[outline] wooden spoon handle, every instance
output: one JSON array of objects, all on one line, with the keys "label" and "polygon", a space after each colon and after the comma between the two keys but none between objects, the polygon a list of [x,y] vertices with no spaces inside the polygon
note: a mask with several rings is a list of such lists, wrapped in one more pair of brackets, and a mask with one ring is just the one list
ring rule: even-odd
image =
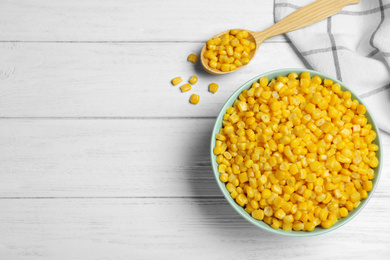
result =
[{"label": "wooden spoon handle", "polygon": [[271,37],[281,34],[299,29],[315,23],[324,19],[339,12],[346,5],[359,3],[359,0],[318,0],[306,6],[305,6],[294,12],[267,29],[258,33],[254,33],[254,37],[256,41],[260,43],[265,40]]}]

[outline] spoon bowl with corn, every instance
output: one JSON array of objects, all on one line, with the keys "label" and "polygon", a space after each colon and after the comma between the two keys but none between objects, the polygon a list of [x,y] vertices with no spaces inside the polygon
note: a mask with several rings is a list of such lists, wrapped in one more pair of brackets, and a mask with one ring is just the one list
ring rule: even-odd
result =
[{"label": "spoon bowl with corn", "polygon": [[201,52],[201,63],[204,69],[211,74],[220,75],[230,73],[242,68],[250,62],[257,52],[262,42],[274,36],[292,31],[308,26],[324,19],[337,13],[347,5],[359,3],[359,0],[318,0],[310,4],[299,9],[265,30],[257,32],[247,30],[237,29],[229,30],[216,35],[205,44]]}]

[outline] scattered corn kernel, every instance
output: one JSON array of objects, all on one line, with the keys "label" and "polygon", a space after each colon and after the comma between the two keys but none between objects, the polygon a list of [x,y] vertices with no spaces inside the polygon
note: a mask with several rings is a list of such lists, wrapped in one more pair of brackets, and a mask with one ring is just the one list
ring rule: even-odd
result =
[{"label": "scattered corn kernel", "polygon": [[209,91],[213,93],[216,93],[219,87],[219,85],[215,83],[211,83],[209,86]]},{"label": "scattered corn kernel", "polygon": [[198,104],[200,99],[199,95],[195,94],[192,94],[190,98],[190,103],[194,104]]},{"label": "scattered corn kernel", "polygon": [[189,81],[189,83],[191,83],[193,85],[197,83],[198,79],[196,76],[192,76]]},{"label": "scattered corn kernel", "polygon": [[187,92],[187,91],[191,90],[191,85],[187,83],[183,85],[180,87],[180,88],[182,92]]},{"label": "scattered corn kernel", "polygon": [[177,77],[173,79],[172,78],[172,83],[173,85],[177,85],[181,83],[182,82],[182,78],[181,77]]},{"label": "scattered corn kernel", "polygon": [[[263,77],[253,83],[251,88],[243,91],[236,102],[226,110],[223,127],[216,136],[217,142],[213,151],[219,165],[220,178],[233,198],[255,219],[262,220],[273,228],[278,229],[310,232],[316,228],[329,229],[341,218],[347,217],[349,212],[358,206],[373,188],[374,169],[380,164],[376,154],[379,149],[378,145],[373,143],[377,134],[372,130],[365,117],[366,107],[351,99],[351,92],[342,90],[339,84],[316,76],[311,78],[309,72],[304,72],[299,76],[295,73],[270,79]],[[237,30],[230,33],[241,39],[237,42],[228,34],[224,46],[231,43],[233,53],[238,51],[243,52],[246,43],[242,33]]]},{"label": "scattered corn kernel", "polygon": [[189,61],[195,64],[197,62],[198,58],[198,56],[194,54],[190,54],[188,57],[188,61]]}]

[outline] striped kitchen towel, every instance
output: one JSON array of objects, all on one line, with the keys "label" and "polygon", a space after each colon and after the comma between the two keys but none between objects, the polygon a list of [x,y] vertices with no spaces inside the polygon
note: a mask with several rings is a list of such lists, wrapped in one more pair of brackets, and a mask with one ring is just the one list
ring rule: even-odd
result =
[{"label": "striped kitchen towel", "polygon": [[[301,56],[313,69],[337,78],[351,88],[361,97],[372,112],[380,128],[390,134],[390,0],[360,0],[359,4],[345,6],[342,11],[335,15],[310,26],[286,34],[288,38]],[[312,0],[275,0],[275,23],[294,11],[314,1]]]}]

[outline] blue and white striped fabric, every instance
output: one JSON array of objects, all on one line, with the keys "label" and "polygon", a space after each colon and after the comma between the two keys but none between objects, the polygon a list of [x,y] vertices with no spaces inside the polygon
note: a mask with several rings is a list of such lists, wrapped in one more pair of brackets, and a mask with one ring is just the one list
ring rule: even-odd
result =
[{"label": "blue and white striped fabric", "polygon": [[[390,134],[390,0],[360,0],[360,4],[345,6],[342,11],[335,15],[310,26],[285,34],[303,58],[313,69],[337,78],[351,88],[363,99],[374,116],[380,128]],[[275,0],[275,23],[294,11],[314,1],[312,0]]]}]

